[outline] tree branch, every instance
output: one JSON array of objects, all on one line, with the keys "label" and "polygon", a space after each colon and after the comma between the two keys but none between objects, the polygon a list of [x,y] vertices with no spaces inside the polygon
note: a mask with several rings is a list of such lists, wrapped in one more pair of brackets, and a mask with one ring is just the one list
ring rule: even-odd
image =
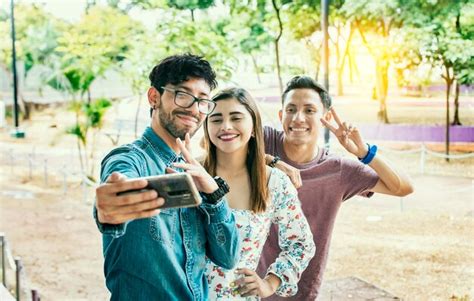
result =
[{"label": "tree branch", "polygon": [[362,39],[363,43],[367,48],[372,56],[375,57],[376,57],[374,50],[371,48],[365,36],[365,35],[359,25],[358,22],[355,22],[355,26],[356,26],[359,32]]},{"label": "tree branch", "polygon": [[278,35],[275,40],[278,43],[282,35],[283,31],[283,27],[281,18],[280,13],[280,7],[279,9],[276,3],[276,0],[272,0],[272,4],[276,14],[279,26],[279,31]]}]

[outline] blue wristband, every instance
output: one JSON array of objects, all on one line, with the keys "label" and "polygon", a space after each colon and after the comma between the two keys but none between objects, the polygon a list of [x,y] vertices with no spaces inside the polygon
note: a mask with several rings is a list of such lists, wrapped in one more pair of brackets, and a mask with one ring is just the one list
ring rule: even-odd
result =
[{"label": "blue wristband", "polygon": [[368,164],[372,161],[375,156],[377,152],[377,146],[375,145],[371,145],[367,143],[368,148],[368,152],[366,156],[363,158],[358,159],[364,164]]}]

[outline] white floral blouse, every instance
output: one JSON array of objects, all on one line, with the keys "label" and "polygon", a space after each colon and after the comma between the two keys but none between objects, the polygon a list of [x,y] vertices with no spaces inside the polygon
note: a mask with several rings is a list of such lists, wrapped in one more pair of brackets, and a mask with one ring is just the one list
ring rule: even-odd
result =
[{"label": "white floral blouse", "polygon": [[280,296],[291,296],[296,294],[298,281],[302,273],[315,253],[315,247],[311,231],[306,219],[302,212],[296,189],[286,175],[278,169],[273,168],[268,182],[272,202],[265,212],[257,214],[250,210],[243,210],[233,209],[242,244],[239,262],[234,270],[228,270],[216,265],[207,258],[206,273],[209,285],[209,300],[257,300],[261,298],[254,296],[245,298],[238,295],[233,283],[240,275],[235,274],[235,269],[240,268],[245,268],[256,270],[263,246],[269,234],[270,227],[272,223],[279,225],[279,242],[281,251],[277,259],[268,269],[267,273],[272,273],[279,277],[282,282],[275,293]]}]

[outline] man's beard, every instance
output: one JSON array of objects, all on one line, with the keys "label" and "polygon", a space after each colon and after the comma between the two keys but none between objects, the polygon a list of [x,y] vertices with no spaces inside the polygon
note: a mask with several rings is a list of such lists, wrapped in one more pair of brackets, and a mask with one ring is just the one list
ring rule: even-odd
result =
[{"label": "man's beard", "polygon": [[[183,140],[185,139],[185,135],[189,132],[191,138],[199,128],[200,124],[198,124],[196,128],[192,131],[187,127],[180,128],[176,126],[175,122],[175,118],[173,112],[166,113],[161,104],[160,104],[158,112],[160,125],[165,129],[174,137]],[[199,120],[199,118],[185,111],[174,111],[177,113],[194,117]]]}]

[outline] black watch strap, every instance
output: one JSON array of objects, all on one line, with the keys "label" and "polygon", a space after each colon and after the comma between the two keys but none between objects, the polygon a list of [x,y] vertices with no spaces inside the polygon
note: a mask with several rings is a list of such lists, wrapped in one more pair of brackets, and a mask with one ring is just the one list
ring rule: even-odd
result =
[{"label": "black watch strap", "polygon": [[212,193],[208,194],[207,193],[203,193],[208,203],[215,204],[223,198],[230,190],[230,188],[225,180],[217,176],[214,179],[218,185],[218,189]]},{"label": "black watch strap", "polygon": [[268,164],[270,167],[274,168],[276,166],[277,162],[281,160],[279,156],[274,156],[273,160]]}]

